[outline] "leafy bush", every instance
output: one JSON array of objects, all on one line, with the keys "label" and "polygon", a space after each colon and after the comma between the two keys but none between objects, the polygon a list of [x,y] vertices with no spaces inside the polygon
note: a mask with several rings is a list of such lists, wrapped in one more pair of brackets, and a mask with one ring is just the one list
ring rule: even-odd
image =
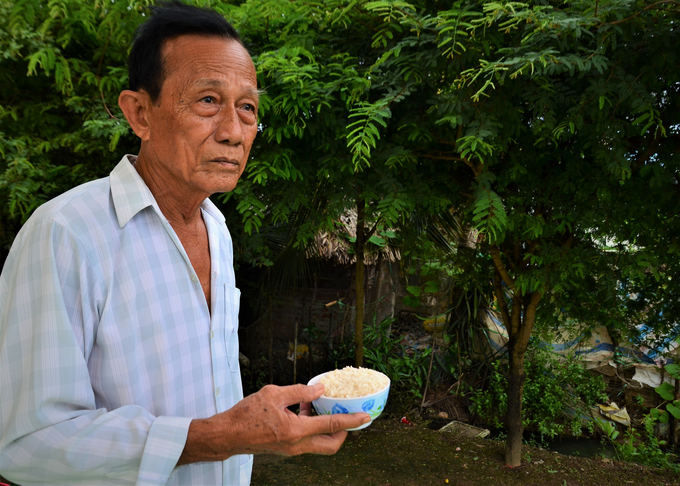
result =
[{"label": "leafy bush", "polygon": [[[573,357],[563,360],[545,349],[534,347],[527,352],[527,360],[525,365],[526,377],[522,404],[523,414],[523,426],[528,427],[536,427],[542,436],[553,437],[566,431],[568,426],[576,437],[581,434],[581,420],[578,412],[582,402],[587,406],[607,400],[605,393],[605,383],[600,377],[591,375],[577,358]],[[486,388],[478,391],[470,398],[473,403],[472,411],[479,415],[498,428],[504,428],[502,421],[507,411],[507,364],[500,361],[496,361],[491,364],[491,371]],[[577,410],[576,414],[570,418],[563,413],[568,406]]]},{"label": "leafy bush", "polygon": [[657,438],[654,432],[654,427],[659,420],[659,413],[652,413],[659,409],[654,409],[643,418],[644,429],[643,433],[632,427],[627,428],[623,442],[616,440],[619,435],[615,425],[605,420],[597,420],[598,425],[604,434],[603,443],[608,442],[614,447],[618,461],[633,462],[647,466],[656,467],[680,473],[680,466],[677,462],[677,456],[660,448],[667,443]]},{"label": "leafy bush", "polygon": [[397,319],[389,318],[377,324],[375,316],[373,322],[365,327],[364,344],[364,359],[370,367],[383,373],[390,378],[392,391],[399,393],[406,393],[413,399],[422,398],[422,392],[427,376],[431,348],[411,353],[401,342],[401,336],[392,337],[390,326]]}]

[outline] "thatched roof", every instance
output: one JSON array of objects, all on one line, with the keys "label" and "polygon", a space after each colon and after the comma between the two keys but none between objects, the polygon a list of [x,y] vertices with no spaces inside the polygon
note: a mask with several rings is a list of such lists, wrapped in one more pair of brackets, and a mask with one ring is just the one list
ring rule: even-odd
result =
[{"label": "thatched roof", "polygon": [[[318,233],[315,238],[319,253],[322,258],[338,264],[352,264],[356,262],[356,258],[354,254],[349,252],[351,244],[347,238],[356,236],[356,229],[357,215],[356,210],[352,209],[345,212],[336,223],[336,227],[334,231],[329,233],[324,231]],[[399,261],[401,257],[399,249],[387,245],[377,251],[372,251],[364,255],[364,262],[368,265],[374,265],[381,259],[393,262]]]}]

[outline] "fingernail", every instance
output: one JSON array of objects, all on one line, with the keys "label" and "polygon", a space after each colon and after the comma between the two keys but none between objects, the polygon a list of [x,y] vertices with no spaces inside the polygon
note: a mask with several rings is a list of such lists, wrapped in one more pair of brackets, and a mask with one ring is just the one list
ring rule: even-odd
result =
[{"label": "fingernail", "polygon": [[371,418],[370,420],[370,415],[369,417],[365,417],[362,423],[364,424],[370,422]]}]

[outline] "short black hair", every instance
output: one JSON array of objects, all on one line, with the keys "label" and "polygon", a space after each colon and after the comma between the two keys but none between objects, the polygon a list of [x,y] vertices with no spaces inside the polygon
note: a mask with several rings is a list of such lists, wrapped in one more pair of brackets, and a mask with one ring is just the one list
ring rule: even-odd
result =
[{"label": "short black hair", "polygon": [[150,7],[150,18],[139,26],[136,31],[128,62],[129,78],[129,89],[134,91],[145,90],[154,103],[158,100],[166,74],[162,56],[162,50],[166,41],[184,35],[199,35],[220,37],[236,41],[242,44],[239,34],[229,22],[217,12],[209,9],[187,5],[178,0],[159,2],[157,6]]}]

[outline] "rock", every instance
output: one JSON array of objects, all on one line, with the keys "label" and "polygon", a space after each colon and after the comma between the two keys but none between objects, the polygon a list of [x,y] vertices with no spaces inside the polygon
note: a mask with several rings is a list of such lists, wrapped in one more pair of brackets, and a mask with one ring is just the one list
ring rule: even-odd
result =
[{"label": "rock", "polygon": [[438,430],[440,432],[448,432],[453,433],[467,437],[471,437],[482,438],[487,437],[490,433],[489,429],[484,429],[467,424],[457,421],[453,421]]}]

